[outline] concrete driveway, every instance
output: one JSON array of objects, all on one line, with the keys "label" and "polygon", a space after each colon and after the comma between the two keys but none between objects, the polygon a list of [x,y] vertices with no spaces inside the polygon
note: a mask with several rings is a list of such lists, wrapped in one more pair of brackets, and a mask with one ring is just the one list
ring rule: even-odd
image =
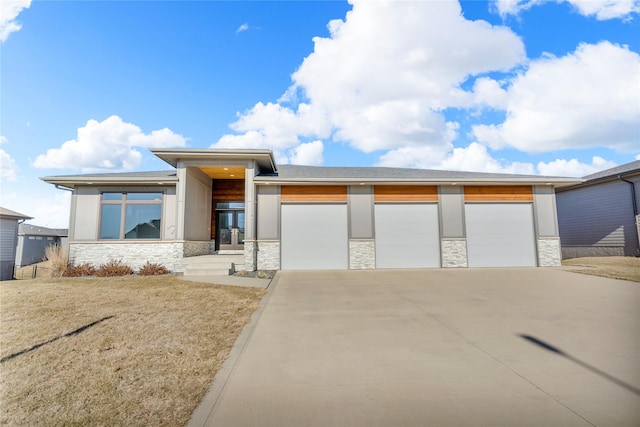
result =
[{"label": "concrete driveway", "polygon": [[261,311],[243,334],[210,391],[192,417],[191,426],[640,426],[640,284],[600,278],[554,269],[463,269],[453,270],[282,272],[276,277]]}]

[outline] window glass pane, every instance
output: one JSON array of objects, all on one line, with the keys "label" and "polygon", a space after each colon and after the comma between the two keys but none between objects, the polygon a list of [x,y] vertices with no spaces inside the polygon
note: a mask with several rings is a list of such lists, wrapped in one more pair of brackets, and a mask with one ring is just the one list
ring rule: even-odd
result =
[{"label": "window glass pane", "polygon": [[162,193],[127,193],[127,199],[128,201],[135,200],[144,200],[161,201],[162,199]]},{"label": "window glass pane", "polygon": [[102,205],[101,212],[100,239],[119,239],[120,235],[121,207],[120,203],[110,205]]},{"label": "window glass pane", "polygon": [[160,239],[161,213],[162,205],[126,205],[125,222],[125,239]]},{"label": "window glass pane", "polygon": [[102,199],[105,200],[122,200],[122,197],[123,193],[103,193],[102,195]]},{"label": "window glass pane", "polygon": [[238,231],[238,243],[240,244],[244,244],[245,230],[245,213],[243,212],[237,212],[237,226],[239,230]]},{"label": "window glass pane", "polygon": [[246,203],[242,202],[219,202],[217,203],[216,204],[216,209],[244,209]]}]

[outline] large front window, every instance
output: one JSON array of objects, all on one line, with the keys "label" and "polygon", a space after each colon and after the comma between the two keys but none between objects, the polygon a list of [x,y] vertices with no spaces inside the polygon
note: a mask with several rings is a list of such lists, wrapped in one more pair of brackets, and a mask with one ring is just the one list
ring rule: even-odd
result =
[{"label": "large front window", "polygon": [[102,194],[101,211],[100,239],[159,239],[161,235],[161,218],[163,194],[159,192],[155,193],[146,193],[106,192]]}]

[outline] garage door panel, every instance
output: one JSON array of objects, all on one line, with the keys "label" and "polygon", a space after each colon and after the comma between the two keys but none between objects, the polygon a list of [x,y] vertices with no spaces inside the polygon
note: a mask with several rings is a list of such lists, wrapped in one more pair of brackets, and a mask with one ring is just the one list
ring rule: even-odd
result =
[{"label": "garage door panel", "polygon": [[318,204],[306,205],[302,204],[298,205],[282,205],[281,212],[282,229],[281,234],[281,252],[282,270],[327,269],[348,269],[348,238],[347,209],[346,205],[331,204],[327,205]]},{"label": "garage door panel", "polygon": [[431,268],[440,266],[440,246],[437,204],[375,204],[376,261],[376,268]]},{"label": "garage door panel", "polygon": [[535,236],[533,226],[532,204],[466,204],[465,210],[467,237],[468,262],[470,267],[519,267],[536,266],[536,259]]}]

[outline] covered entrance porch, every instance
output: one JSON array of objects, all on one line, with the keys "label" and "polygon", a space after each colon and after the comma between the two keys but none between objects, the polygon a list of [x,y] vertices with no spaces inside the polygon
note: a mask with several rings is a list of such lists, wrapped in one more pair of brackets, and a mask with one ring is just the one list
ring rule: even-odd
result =
[{"label": "covered entrance porch", "polygon": [[244,150],[240,152],[234,150],[194,149],[158,149],[151,152],[175,167],[178,180],[177,189],[176,238],[184,241],[184,257],[219,254],[244,255],[244,269],[251,271],[255,270],[256,262],[255,246],[256,218],[255,188],[254,177],[259,174],[272,174],[276,172],[275,161],[270,150]]}]

